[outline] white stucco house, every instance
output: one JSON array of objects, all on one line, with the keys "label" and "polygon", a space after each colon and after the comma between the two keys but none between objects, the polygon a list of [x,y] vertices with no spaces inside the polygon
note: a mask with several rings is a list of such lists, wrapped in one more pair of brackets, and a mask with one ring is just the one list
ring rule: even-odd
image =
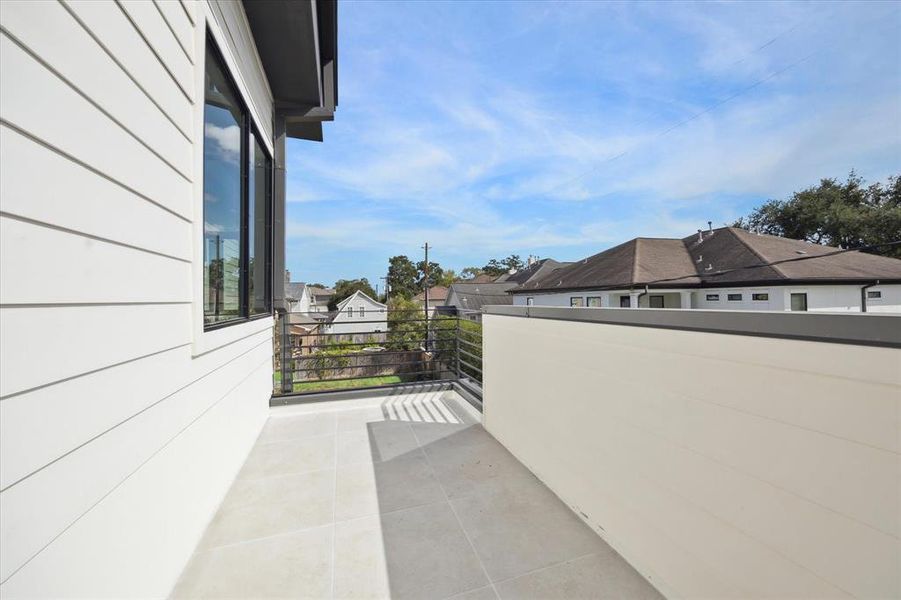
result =
[{"label": "white stucco house", "polygon": [[733,227],[706,230],[682,239],[638,238],[572,264],[510,290],[515,305],[590,307],[693,308],[721,310],[860,312],[901,312],[901,260],[773,236],[756,234]]},{"label": "white stucco house", "polygon": [[5,0],[0,4],[0,435],[0,598],[167,598],[267,419],[273,384],[273,312],[284,309],[284,223],[286,138],[322,141],[322,122],[332,120],[337,98],[337,8],[332,1],[269,2],[202,0],[45,2]]},{"label": "white stucco house", "polygon": [[356,334],[354,338],[364,340],[370,335],[374,341],[384,341],[388,328],[387,318],[388,314],[387,305],[376,301],[366,294],[359,290],[338,304],[334,315],[328,323],[322,328],[322,332],[328,334],[335,334],[335,338],[342,339],[345,335],[350,336]]}]

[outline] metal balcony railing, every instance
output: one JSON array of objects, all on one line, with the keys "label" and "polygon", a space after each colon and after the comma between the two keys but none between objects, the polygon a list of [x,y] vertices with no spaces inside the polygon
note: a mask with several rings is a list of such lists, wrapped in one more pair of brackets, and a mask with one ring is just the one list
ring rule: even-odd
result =
[{"label": "metal balcony railing", "polygon": [[275,320],[273,396],[295,395],[345,389],[387,387],[410,383],[445,381],[457,381],[480,399],[482,376],[482,328],[478,313],[426,316],[423,311],[366,310],[362,315],[358,310],[354,312],[292,312],[281,315]]}]

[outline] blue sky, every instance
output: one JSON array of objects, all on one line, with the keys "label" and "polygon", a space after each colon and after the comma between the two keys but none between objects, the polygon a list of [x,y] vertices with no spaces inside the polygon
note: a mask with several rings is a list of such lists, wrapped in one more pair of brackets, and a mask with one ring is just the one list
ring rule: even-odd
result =
[{"label": "blue sky", "polygon": [[295,281],[331,283],[340,278],[368,277],[375,284],[394,254],[420,257],[425,240],[435,248],[430,255],[448,269],[475,266],[514,253],[574,261],[636,236],[682,237],[707,224],[731,222],[768,198],[782,198],[825,177],[845,177],[851,168],[872,182],[901,170],[901,3],[841,3],[361,2],[339,2],[339,108],[334,122],[326,124],[324,144],[290,140],[288,148],[287,264]]}]

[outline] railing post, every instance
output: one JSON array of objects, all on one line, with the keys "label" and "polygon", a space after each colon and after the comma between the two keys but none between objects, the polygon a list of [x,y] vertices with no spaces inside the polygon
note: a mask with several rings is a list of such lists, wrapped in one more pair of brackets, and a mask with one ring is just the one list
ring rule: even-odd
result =
[{"label": "railing post", "polygon": [[288,369],[292,350],[290,342],[290,333],[287,313],[283,313],[281,320],[282,322],[281,341],[281,371],[282,393],[289,394],[293,392],[293,369]]},{"label": "railing post", "polygon": [[456,369],[455,367],[456,378],[459,382],[460,378],[461,369],[460,360],[460,339],[461,333],[460,318],[458,314],[456,319],[455,340],[455,355]]}]

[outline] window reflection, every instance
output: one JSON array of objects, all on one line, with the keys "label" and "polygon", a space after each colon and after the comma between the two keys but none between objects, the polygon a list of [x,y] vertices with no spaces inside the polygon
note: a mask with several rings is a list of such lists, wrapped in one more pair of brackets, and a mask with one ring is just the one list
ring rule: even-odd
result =
[{"label": "window reflection", "polygon": [[241,317],[242,268],[241,259],[241,133],[244,120],[243,112],[219,58],[208,45],[206,56],[206,82],[204,119],[204,323],[215,323]]}]

